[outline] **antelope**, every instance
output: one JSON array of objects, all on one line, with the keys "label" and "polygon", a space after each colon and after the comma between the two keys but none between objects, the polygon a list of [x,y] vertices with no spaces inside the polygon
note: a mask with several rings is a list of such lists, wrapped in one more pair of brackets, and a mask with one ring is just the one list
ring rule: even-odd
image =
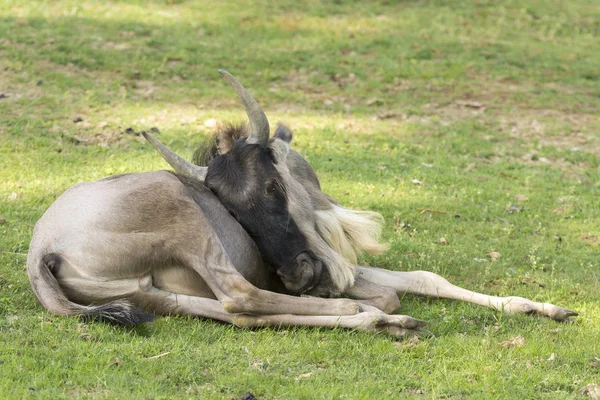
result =
[{"label": "antelope", "polygon": [[392,314],[400,305],[398,295],[405,293],[466,301],[510,313],[538,314],[561,322],[578,313],[565,308],[517,297],[498,297],[477,293],[455,286],[440,276],[426,271],[400,272],[356,265],[360,252],[381,253],[388,247],[378,242],[384,218],[376,212],[348,210],[323,192],[315,172],[302,156],[290,148],[293,133],[281,124],[271,138],[269,122],[261,107],[245,88],[227,71],[219,70],[240,98],[249,120],[248,126],[227,126],[200,153],[200,166],[184,160],[147,132],[143,135],[175,170],[116,175],[93,182],[79,183],[60,196],[36,223],[27,259],[27,271],[35,295],[47,310],[58,315],[75,315],[129,325],[150,321],[157,315],[186,315],[218,320],[242,327],[291,326],[343,327],[402,336],[422,332],[427,323],[409,316]]}]

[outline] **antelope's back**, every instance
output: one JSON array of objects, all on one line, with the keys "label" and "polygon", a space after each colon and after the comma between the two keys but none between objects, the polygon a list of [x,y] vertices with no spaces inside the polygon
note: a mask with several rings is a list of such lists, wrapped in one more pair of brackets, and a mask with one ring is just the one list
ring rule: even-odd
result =
[{"label": "antelope's back", "polygon": [[81,183],[70,188],[53,203],[36,224],[28,257],[28,265],[35,265],[45,254],[57,254],[69,260],[80,276],[103,280],[138,278],[143,275],[166,268],[183,252],[201,251],[203,241],[216,237],[234,265],[253,284],[268,290],[277,286],[268,270],[264,266],[254,243],[240,225],[225,209],[218,200],[203,184],[185,179],[166,171],[152,172],[112,176],[98,181]]}]

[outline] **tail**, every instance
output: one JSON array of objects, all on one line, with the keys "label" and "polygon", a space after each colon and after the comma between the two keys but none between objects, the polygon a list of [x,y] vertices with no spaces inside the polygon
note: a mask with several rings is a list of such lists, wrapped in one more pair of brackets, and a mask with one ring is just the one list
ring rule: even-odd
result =
[{"label": "tail", "polygon": [[372,211],[360,211],[348,209],[332,204],[332,208],[327,210],[319,210],[315,211],[317,229],[321,237],[328,243],[330,247],[348,260],[353,263],[357,263],[357,255],[364,251],[373,254],[380,254],[386,251],[390,245],[380,243],[379,238],[382,232],[383,218],[380,214]]},{"label": "tail", "polygon": [[58,268],[63,260],[59,254],[47,254],[40,258],[33,256],[31,250],[28,256],[27,270],[33,290],[40,303],[49,311],[57,315],[76,315],[88,320],[99,320],[122,325],[131,326],[151,321],[155,316],[134,306],[126,300],[116,300],[101,305],[89,306],[80,305],[69,300],[61,288],[52,270]]}]

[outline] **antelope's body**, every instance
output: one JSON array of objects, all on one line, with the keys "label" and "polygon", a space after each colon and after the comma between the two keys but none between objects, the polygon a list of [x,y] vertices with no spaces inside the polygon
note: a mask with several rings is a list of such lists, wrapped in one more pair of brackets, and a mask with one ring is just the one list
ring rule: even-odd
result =
[{"label": "antelope's body", "polygon": [[[232,76],[222,71],[239,95],[250,119],[250,127],[230,130],[224,137],[230,139],[227,145],[207,151],[206,166],[199,166],[186,162],[149,135],[144,135],[177,172],[159,171],[116,176],[72,187],[53,203],[36,225],[27,260],[27,269],[34,292],[44,307],[54,314],[89,316],[125,324],[135,324],[149,320],[155,315],[189,315],[216,319],[244,326],[296,325],[348,327],[399,335],[420,330],[424,322],[406,316],[390,315],[399,305],[398,293],[410,293],[463,300],[509,312],[539,313],[560,321],[577,314],[570,310],[521,298],[488,296],[456,287],[437,275],[425,271],[400,272],[356,266],[356,254],[361,251],[380,252],[386,248],[377,242],[383,220],[378,213],[346,210],[321,191],[318,179],[310,166],[300,155],[289,148],[292,133],[281,125],[269,139],[269,124],[258,104]],[[340,295],[354,298],[331,298]]]},{"label": "antelope's body", "polygon": [[[28,259],[28,267],[34,289],[45,307],[56,314],[81,314],[80,305],[101,304],[116,300],[125,300],[137,308],[159,314],[177,313],[149,289],[154,288],[168,292],[215,299],[215,295],[200,273],[188,264],[194,263],[203,268],[221,263],[224,258],[229,259],[244,278],[259,288],[278,291],[269,269],[265,268],[254,243],[211,192],[200,184],[192,184],[165,170],[147,173],[122,175],[88,183],[82,183],[68,190],[50,207],[36,225]],[[54,295],[58,292],[48,290],[48,281],[38,276],[47,276],[46,270],[50,271],[65,297]]]}]

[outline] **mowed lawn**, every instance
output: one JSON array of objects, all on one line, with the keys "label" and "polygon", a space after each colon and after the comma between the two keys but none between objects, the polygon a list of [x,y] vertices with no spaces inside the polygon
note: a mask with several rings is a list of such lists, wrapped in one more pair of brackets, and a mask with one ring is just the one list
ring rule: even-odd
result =
[{"label": "mowed lawn", "polygon": [[[586,0],[454,1],[281,1],[265,2],[201,1],[0,1],[0,398],[173,398],[240,399],[249,392],[260,399],[373,399],[386,398],[577,399],[593,398],[600,376],[600,3]],[[425,270],[438,273],[460,286],[494,295],[516,295],[563,306],[581,313],[569,324],[530,316],[510,315],[464,303],[403,296],[399,312],[429,321],[432,337],[405,340],[346,330],[312,329],[244,330],[211,321],[170,317],[133,329],[51,315],[38,304],[27,280],[25,262],[33,227],[46,208],[70,185],[115,174],[168,168],[138,132],[153,129],[160,139],[188,158],[219,121],[244,121],[245,115],[233,92],[216,71],[223,67],[238,77],[263,106],[272,123],[285,122],[295,133],[293,146],[315,167],[325,191],[348,207],[377,210],[387,218],[383,237],[392,247],[385,255],[362,257],[361,263],[397,270]]]}]

